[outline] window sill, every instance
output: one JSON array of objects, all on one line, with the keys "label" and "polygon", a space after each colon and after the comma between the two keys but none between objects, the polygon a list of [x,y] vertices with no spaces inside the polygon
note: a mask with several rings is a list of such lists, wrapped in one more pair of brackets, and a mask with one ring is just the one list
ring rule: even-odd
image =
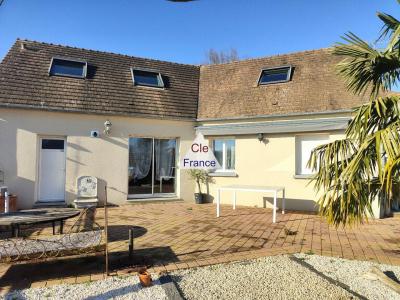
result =
[{"label": "window sill", "polygon": [[211,177],[236,177],[238,176],[236,172],[232,171],[228,171],[224,172],[214,172],[207,174]]},{"label": "window sill", "polygon": [[135,89],[136,88],[151,89],[162,90],[166,90],[166,87],[164,86],[149,85],[139,84],[134,84]]},{"label": "window sill", "polygon": [[310,179],[315,175],[311,174],[297,174],[299,175],[294,175],[293,178],[298,179]]}]

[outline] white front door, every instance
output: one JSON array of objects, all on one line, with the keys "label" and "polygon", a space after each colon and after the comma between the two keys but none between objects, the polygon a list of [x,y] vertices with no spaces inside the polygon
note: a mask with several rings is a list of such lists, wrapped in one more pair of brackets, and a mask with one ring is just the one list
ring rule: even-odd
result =
[{"label": "white front door", "polygon": [[65,138],[46,138],[44,137],[40,139],[39,178],[39,202],[61,201],[65,200]]}]

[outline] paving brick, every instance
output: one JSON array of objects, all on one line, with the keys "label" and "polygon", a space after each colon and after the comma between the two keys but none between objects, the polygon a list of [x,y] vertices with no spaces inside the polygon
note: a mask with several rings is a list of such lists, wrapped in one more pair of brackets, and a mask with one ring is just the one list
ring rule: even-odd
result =
[{"label": "paving brick", "polygon": [[[278,224],[272,224],[272,210],[260,208],[238,207],[234,212],[230,207],[223,205],[224,218],[215,219],[215,206],[207,204],[197,206],[185,203],[170,203],[168,204],[145,204],[127,205],[109,208],[109,224],[113,235],[110,239],[110,255],[126,252],[127,246],[127,226],[136,226],[136,236],[134,241],[136,265],[131,268],[122,267],[111,275],[126,274],[136,266],[146,265],[150,273],[161,273],[173,270],[189,268],[268,256],[299,252],[319,254],[350,259],[361,259],[400,265],[400,252],[396,250],[398,246],[397,230],[400,226],[400,219],[389,219],[377,220],[352,229],[331,227],[319,216],[288,211]],[[60,268],[49,282],[60,282],[71,283],[102,279],[104,266],[94,264],[92,269],[83,271],[80,266],[87,268],[85,262],[73,266],[76,276],[71,278],[71,273],[65,275]],[[31,280],[34,285],[44,279],[39,277],[40,272],[32,272]],[[298,232],[288,239],[283,230],[286,226]],[[103,209],[98,209],[97,215],[99,224],[103,224]],[[2,263],[0,270],[7,270],[10,266]],[[0,282],[2,286],[10,285],[1,278]],[[10,282],[19,282],[17,277]],[[253,214],[255,218],[248,218]],[[10,280],[9,273],[6,280]]]}]

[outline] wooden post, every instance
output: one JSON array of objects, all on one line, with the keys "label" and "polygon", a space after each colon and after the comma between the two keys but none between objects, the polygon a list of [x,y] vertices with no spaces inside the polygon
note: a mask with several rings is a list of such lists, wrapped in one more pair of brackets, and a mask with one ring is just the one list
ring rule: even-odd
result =
[{"label": "wooden post", "polygon": [[133,255],[133,244],[134,232],[132,227],[130,230],[129,228],[129,257],[131,258]]},{"label": "wooden post", "polygon": [[108,218],[107,191],[107,186],[105,186],[105,194],[104,211],[105,223],[104,221],[105,239],[105,266],[106,276],[109,276],[109,269],[108,250]]}]

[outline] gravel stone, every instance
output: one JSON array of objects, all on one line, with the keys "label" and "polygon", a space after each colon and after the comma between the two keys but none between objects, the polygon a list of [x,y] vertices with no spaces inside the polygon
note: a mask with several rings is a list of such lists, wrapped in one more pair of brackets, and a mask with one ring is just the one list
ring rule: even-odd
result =
[{"label": "gravel stone", "polygon": [[343,283],[350,287],[350,289],[362,295],[371,300],[386,299],[400,300],[400,295],[379,281],[375,281],[367,279],[363,276],[373,266],[378,267],[381,271],[386,272],[396,279],[400,281],[400,267],[396,266],[381,264],[365,261],[350,260],[338,258],[326,257],[316,255],[296,254],[295,256],[302,259],[307,263],[312,266],[318,271],[335,280]]},{"label": "gravel stone", "polygon": [[196,299],[319,299],[355,299],[354,296],[339,286],[334,285],[308,269],[290,260],[287,255],[280,256],[268,257],[235,263],[217,265],[174,272],[170,274],[172,278],[177,284],[183,295],[187,300]]},{"label": "gravel stone", "polygon": [[168,299],[166,294],[159,281],[157,276],[153,275],[153,286],[146,288],[142,288],[140,284],[137,276],[132,276],[120,278],[118,277],[113,277],[103,280],[80,284],[76,284],[66,285],[68,284],[57,285],[47,288],[33,288],[16,291],[9,293],[0,299],[15,300],[20,300],[24,299],[33,300],[39,300],[43,299],[52,300],[57,300],[61,299],[70,300],[79,300],[83,299],[88,300],[130,299],[153,300]]}]

